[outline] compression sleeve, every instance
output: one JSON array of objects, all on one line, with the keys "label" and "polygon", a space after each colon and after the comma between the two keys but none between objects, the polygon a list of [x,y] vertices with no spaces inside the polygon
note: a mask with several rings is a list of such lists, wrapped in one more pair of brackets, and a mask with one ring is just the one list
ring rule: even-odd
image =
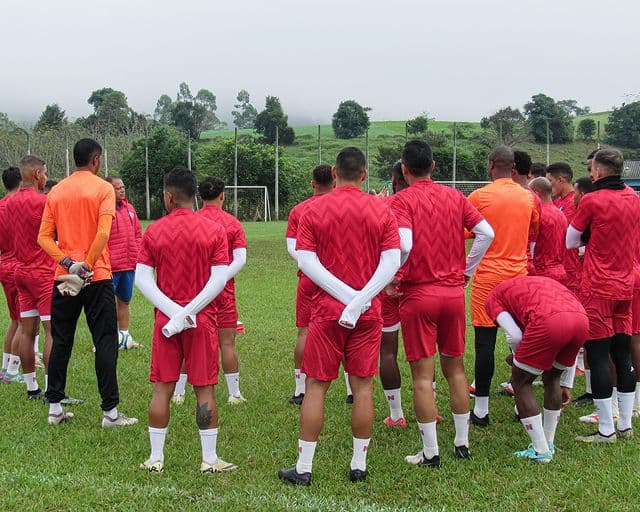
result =
[{"label": "compression sleeve", "polygon": [[412,249],[413,242],[412,237],[412,230],[408,228],[399,228],[400,245],[401,257],[400,264],[403,265],[407,260]]},{"label": "compression sleeve", "polygon": [[237,248],[233,250],[233,260],[228,267],[227,281],[231,279],[245,266],[247,259],[247,255],[246,248]]},{"label": "compression sleeve", "polygon": [[287,250],[290,256],[296,261],[297,261],[296,240],[295,238],[288,238],[290,237],[286,238]]},{"label": "compression sleeve", "polygon": [[53,222],[46,220],[42,220],[40,227],[37,241],[44,251],[57,263],[65,257],[64,253],[59,248],[55,241],[55,225]]},{"label": "compression sleeve", "polygon": [[299,269],[316,284],[337,300],[346,305],[354,298],[356,291],[348,285],[342,282],[325,268],[317,257],[315,252],[303,250],[299,250],[297,253]]},{"label": "compression sleeve", "polygon": [[495,236],[494,230],[486,220],[483,220],[471,229],[475,236],[473,244],[466,261],[465,275],[470,277],[474,273],[492,242]]},{"label": "compression sleeve", "polygon": [[572,226],[570,224],[567,230],[565,242],[567,249],[573,249],[578,248],[584,244],[581,239],[582,232],[579,231]]},{"label": "compression sleeve", "polygon": [[104,214],[99,216],[98,224],[98,228],[94,239],[86,255],[84,262],[89,268],[93,268],[97,260],[103,251],[109,239],[113,217],[111,214]]},{"label": "compression sleeve", "polygon": [[522,339],[523,334],[519,327],[511,315],[508,312],[504,311],[497,316],[496,321],[500,327],[504,330],[507,341],[513,352],[515,352]]},{"label": "compression sleeve", "polygon": [[136,267],[135,276],[135,285],[146,298],[160,311],[169,318],[173,317],[180,312],[183,308],[172,300],[159,289],[154,277],[154,268],[139,262]]}]

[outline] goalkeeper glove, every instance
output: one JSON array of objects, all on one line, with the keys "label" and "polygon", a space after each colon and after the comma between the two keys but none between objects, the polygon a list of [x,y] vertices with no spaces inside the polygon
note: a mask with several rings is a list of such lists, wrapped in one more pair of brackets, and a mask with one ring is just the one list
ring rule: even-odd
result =
[{"label": "goalkeeper glove", "polygon": [[77,275],[81,278],[86,281],[90,280],[93,274],[88,266],[83,262],[78,262],[74,261],[66,255],[60,262],[60,265],[67,269],[70,272],[68,273]]},{"label": "goalkeeper glove", "polygon": [[75,274],[65,274],[67,275],[60,276],[59,280],[62,281],[58,286],[59,293],[64,296],[76,296],[87,283],[84,279]]}]

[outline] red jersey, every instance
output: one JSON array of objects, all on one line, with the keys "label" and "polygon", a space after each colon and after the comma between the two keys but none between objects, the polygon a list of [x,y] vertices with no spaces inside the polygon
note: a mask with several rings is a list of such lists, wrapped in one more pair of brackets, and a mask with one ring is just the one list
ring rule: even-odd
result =
[{"label": "red jersey", "polygon": [[453,188],[437,184],[431,180],[420,180],[392,197],[392,211],[396,218],[399,228],[406,228],[412,231],[413,245],[407,261],[403,267],[402,276],[402,285],[431,284],[441,286],[463,286],[466,262],[465,239],[464,232],[465,228],[469,231],[484,219],[478,211],[461,192]]},{"label": "red jersey", "polygon": [[583,307],[577,297],[561,284],[550,278],[538,276],[524,276],[506,280],[494,288],[490,293],[486,302],[486,311],[494,321],[500,313],[507,311],[522,329],[531,323],[544,320],[559,312],[578,312],[586,315]]},{"label": "red jersey", "polygon": [[9,236],[8,243],[12,248],[17,262],[21,268],[31,271],[42,272],[54,274],[55,263],[40,246],[37,240],[46,200],[46,196],[36,191],[34,187],[21,188],[21,189],[7,199],[1,222],[3,226],[10,226],[11,230]]},{"label": "red jersey", "polygon": [[563,197],[557,197],[552,203],[564,214],[567,219],[570,224],[575,216],[576,210],[574,200],[575,192],[572,190]]},{"label": "red jersey", "polygon": [[[206,205],[197,213],[219,224],[224,228],[227,237],[228,255],[228,261],[230,264],[233,260],[233,250],[241,248],[246,249],[247,245],[244,231],[240,222],[234,216],[217,206]],[[224,289],[233,294],[235,290],[234,283],[234,279],[230,279]]]},{"label": "red jersey", "polygon": [[0,199],[0,266],[3,272],[12,272],[17,264],[17,262],[13,248],[10,225],[2,220],[7,206],[7,201],[12,196],[6,196]]},{"label": "red jersey", "polygon": [[535,268],[536,275],[552,278],[565,284],[566,280],[566,274],[564,266],[564,261],[565,253],[567,252],[565,242],[568,223],[565,216],[551,201],[543,205],[542,214],[540,218],[540,224],[536,243],[534,253],[533,263]]},{"label": "red jersey", "polygon": [[[171,213],[150,225],[144,233],[138,262],[156,269],[158,288],[173,301],[182,306],[188,304],[204,287],[211,275],[210,267],[228,264],[227,238],[224,229],[218,224],[211,221],[187,208],[176,208]],[[214,313],[210,304],[205,310]]]},{"label": "red jersey", "polygon": [[[580,289],[580,284],[583,264],[577,249],[565,250],[563,261],[567,277],[567,285],[571,288],[576,289]],[[564,196],[556,198],[553,202],[556,207],[561,210],[567,219],[568,223],[571,223],[575,215],[576,211],[574,200],[575,192],[572,190]]]},{"label": "red jersey", "polygon": [[580,292],[584,294],[592,294],[597,297],[618,300],[630,300],[633,294],[634,280],[633,270],[635,257],[633,249],[637,247],[638,230],[637,225],[640,218],[640,202],[635,192],[628,188],[621,190],[600,189],[583,196],[571,225],[581,233],[590,228],[590,237],[586,247]]},{"label": "red jersey", "polygon": [[[369,280],[378,266],[381,252],[392,249],[400,249],[397,224],[391,213],[383,202],[353,186],[341,186],[315,200],[304,212],[300,220],[296,239],[297,243],[296,249],[314,252],[324,267],[337,278],[356,290],[361,290]],[[311,318],[319,320],[338,320],[345,306],[320,288],[314,298],[314,310]],[[381,320],[380,300],[376,297],[372,302],[372,306],[361,316],[360,320]]]}]

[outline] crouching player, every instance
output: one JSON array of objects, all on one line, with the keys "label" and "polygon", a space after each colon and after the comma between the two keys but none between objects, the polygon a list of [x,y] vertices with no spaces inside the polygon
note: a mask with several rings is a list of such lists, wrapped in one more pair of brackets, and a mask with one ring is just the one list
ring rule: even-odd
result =
[{"label": "crouching player", "polygon": [[[562,399],[560,380],[563,370],[573,365],[578,353],[588,336],[589,323],[584,308],[574,294],[555,280],[544,277],[517,277],[501,283],[489,294],[486,304],[487,314],[503,328],[512,352],[508,359],[512,367],[511,381],[515,392],[515,399],[521,421],[532,442],[526,450],[516,452],[515,456],[546,463],[551,461],[555,452],[554,443],[555,434],[561,411]],[[544,386],[544,422],[533,393],[532,384],[538,375],[542,375]]]},{"label": "crouching player", "polygon": [[[197,401],[196,422],[199,428],[202,451],[201,473],[212,473],[236,469],[235,465],[225,462],[217,456],[217,412],[214,390],[218,375],[218,339],[214,309],[209,305],[222,290],[226,282],[228,257],[226,234],[222,226],[194,213],[192,209],[196,191],[196,178],[190,171],[179,167],[168,172],[164,179],[164,203],[169,214],[150,226],[144,234],[136,272],[135,284],[143,294],[156,308],[152,347],[150,380],[154,383],[154,392],[149,408],[149,433],[151,445],[151,456],[140,467],[151,472],[162,472],[164,464],[164,446],[170,414],[169,405],[184,358],[189,383],[194,387]],[[154,269],[157,274],[157,283],[154,279]]]}]

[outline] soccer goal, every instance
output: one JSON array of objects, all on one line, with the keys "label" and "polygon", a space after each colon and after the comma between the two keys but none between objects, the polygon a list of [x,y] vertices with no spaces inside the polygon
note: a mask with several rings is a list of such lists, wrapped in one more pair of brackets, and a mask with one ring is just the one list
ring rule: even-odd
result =
[{"label": "soccer goal", "polygon": [[232,214],[242,221],[271,221],[271,210],[268,189],[266,186],[225,186],[225,196],[224,209]]},{"label": "soccer goal", "polygon": [[449,181],[438,181],[439,184],[455,188],[460,191],[466,196],[467,196],[477,189],[478,189],[490,183],[491,182],[485,181],[455,181],[457,182]]}]

